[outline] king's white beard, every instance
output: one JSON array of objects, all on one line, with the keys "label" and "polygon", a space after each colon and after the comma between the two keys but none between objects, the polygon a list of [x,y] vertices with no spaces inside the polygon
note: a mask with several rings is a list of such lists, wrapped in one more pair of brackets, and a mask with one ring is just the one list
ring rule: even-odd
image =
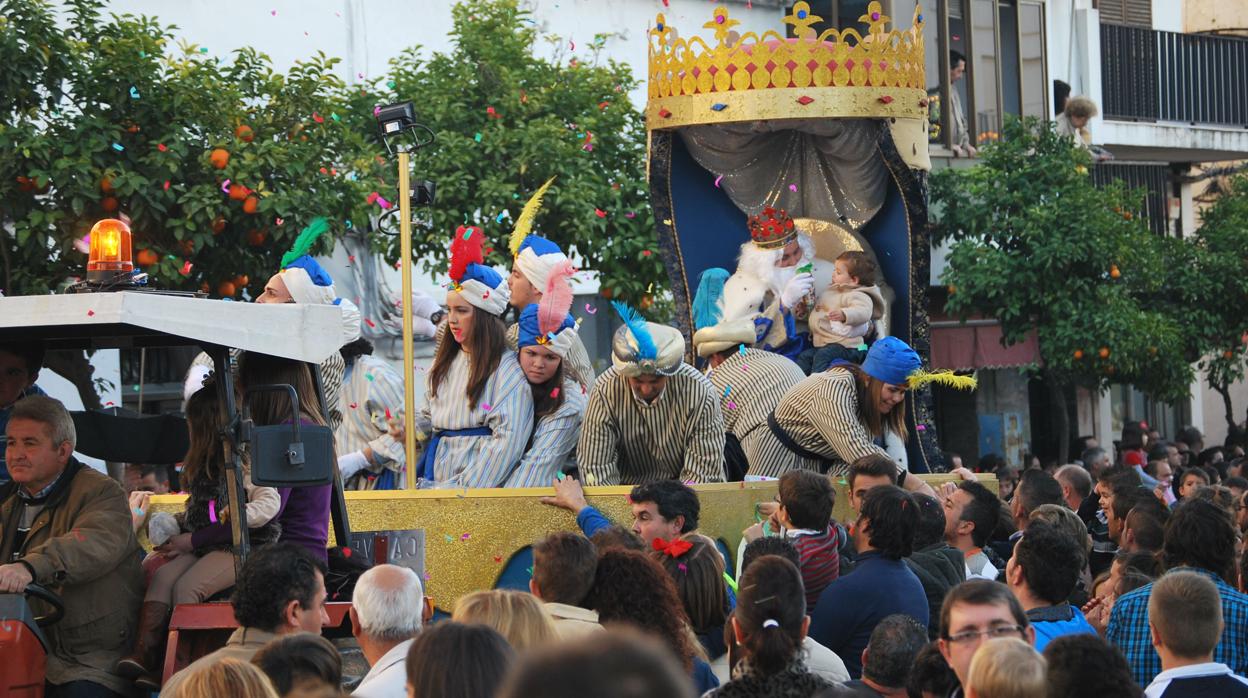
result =
[{"label": "king's white beard", "polygon": [[776,266],[783,255],[783,249],[761,249],[749,242],[742,245],[737,269],[737,273],[754,277],[768,286],[768,291],[778,294],[797,273],[798,268],[812,261],[814,256],[813,244],[803,235],[799,235],[798,239],[804,255],[795,265],[788,267]]}]

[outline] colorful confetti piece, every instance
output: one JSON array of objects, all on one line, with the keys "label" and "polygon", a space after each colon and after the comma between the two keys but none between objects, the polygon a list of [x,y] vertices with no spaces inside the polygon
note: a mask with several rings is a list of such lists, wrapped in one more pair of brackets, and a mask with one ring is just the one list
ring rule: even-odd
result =
[{"label": "colorful confetti piece", "polygon": [[598,208],[595,208],[595,212],[596,216],[600,218],[604,218],[607,216],[607,212],[604,211]]},{"label": "colorful confetti piece", "polygon": [[797,187],[795,184],[791,184],[790,183],[789,188],[791,192],[797,192]]},{"label": "colorful confetti piece", "polygon": [[551,398],[558,398],[560,392],[560,388],[557,387],[552,390],[551,395],[550,393]]},{"label": "colorful confetti piece", "polygon": [[112,145],[113,149],[119,152],[121,152],[125,150],[124,146],[118,143],[114,142]]},{"label": "colorful confetti piece", "polygon": [[139,90],[134,86],[129,87],[129,94],[132,99],[140,99],[141,97]]},{"label": "colorful confetti piece", "polygon": [[490,405],[484,403],[480,405],[483,411],[490,411],[491,407]]},{"label": "colorful confetti piece", "polygon": [[157,147],[160,152],[166,152],[168,149],[166,145],[162,143],[159,143]]},{"label": "colorful confetti piece", "polygon": [[208,504],[208,511],[210,522],[214,523],[218,523],[218,518],[215,505],[215,500],[210,500]]},{"label": "colorful confetti piece", "polygon": [[722,174],[718,176],[717,176],[714,182],[714,184],[718,189],[720,186],[722,178],[723,180],[723,176]]},{"label": "colorful confetti piece", "polygon": [[591,305],[587,303],[585,307],[586,312],[592,315],[596,314],[597,310]]},{"label": "colorful confetti piece", "polygon": [[482,142],[482,135],[480,132],[476,132],[474,136],[474,140],[478,143]]}]

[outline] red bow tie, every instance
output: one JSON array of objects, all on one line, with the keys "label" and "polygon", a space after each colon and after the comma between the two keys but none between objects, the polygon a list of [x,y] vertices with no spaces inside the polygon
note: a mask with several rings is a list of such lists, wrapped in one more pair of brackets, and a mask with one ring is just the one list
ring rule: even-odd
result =
[{"label": "red bow tie", "polygon": [[667,541],[661,538],[656,537],[652,542],[652,546],[654,550],[662,552],[674,558],[678,558],[690,550],[694,546],[688,541],[677,538]]}]

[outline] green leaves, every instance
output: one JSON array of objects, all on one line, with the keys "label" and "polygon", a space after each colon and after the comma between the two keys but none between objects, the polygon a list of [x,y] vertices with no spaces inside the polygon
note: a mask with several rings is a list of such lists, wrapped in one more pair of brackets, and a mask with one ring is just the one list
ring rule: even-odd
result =
[{"label": "green leaves", "polygon": [[[193,45],[175,45],[168,27],[149,17],[103,16],[96,0],[73,0],[69,25],[56,25],[49,5],[41,0],[4,0],[0,40],[0,244],[5,247],[0,283],[6,294],[43,293],[83,270],[86,258],[71,247],[100,217],[124,215],[132,219],[136,258],[145,249],[161,261],[146,269],[159,287],[216,291],[222,282],[248,276],[252,293],[259,291],[300,228],[317,215],[329,218],[334,232],[370,231],[373,246],[398,261],[397,217],[368,199],[372,192],[397,205],[397,166],[376,134],[374,106],[411,98],[437,141],[413,155],[412,179],[436,181],[437,204],[416,214],[415,255],[441,274],[451,231],[466,221],[483,226],[492,241],[491,262],[510,265],[505,242],[515,216],[531,192],[551,175],[559,176],[535,228],[578,255],[582,267],[600,272],[603,287],[639,306],[665,278],[646,194],[644,124],[626,96],[638,86],[627,66],[597,60],[601,40],[568,52],[566,40],[551,61],[533,55],[536,27],[514,0],[489,0],[455,7],[454,50],[434,55],[413,46],[392,63],[390,74],[370,84],[347,86],[335,71],[339,59],[317,54],[281,74],[257,48],[241,47],[228,59],[213,59]],[[230,155],[223,167],[215,167],[209,154],[220,147]],[[184,260],[194,263],[190,274],[181,274]]]},{"label": "green leaves", "polygon": [[1189,337],[1175,303],[1163,300],[1168,291],[1167,270],[1174,269],[1175,242],[1151,234],[1136,212],[1143,210],[1142,195],[1116,185],[1098,188],[1089,180],[1089,155],[1039,121],[1010,119],[1004,128],[1004,139],[985,148],[977,165],[967,169],[945,169],[932,175],[935,238],[954,241],[942,281],[951,287],[947,310],[962,317],[974,314],[998,318],[1007,343],[1017,343],[1035,330],[1046,372],[1063,382],[1098,390],[1117,382],[1132,383],[1161,400],[1173,400],[1188,394],[1193,375]]}]

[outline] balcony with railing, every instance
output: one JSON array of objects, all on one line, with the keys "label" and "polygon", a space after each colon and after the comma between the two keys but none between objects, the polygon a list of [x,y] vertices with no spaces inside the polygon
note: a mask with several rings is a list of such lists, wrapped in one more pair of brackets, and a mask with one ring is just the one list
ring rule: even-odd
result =
[{"label": "balcony with railing", "polygon": [[1174,122],[1192,125],[1238,129],[1248,129],[1248,38],[1175,33],[1113,24],[1100,24],[1102,105],[1104,118],[1111,121]]}]

